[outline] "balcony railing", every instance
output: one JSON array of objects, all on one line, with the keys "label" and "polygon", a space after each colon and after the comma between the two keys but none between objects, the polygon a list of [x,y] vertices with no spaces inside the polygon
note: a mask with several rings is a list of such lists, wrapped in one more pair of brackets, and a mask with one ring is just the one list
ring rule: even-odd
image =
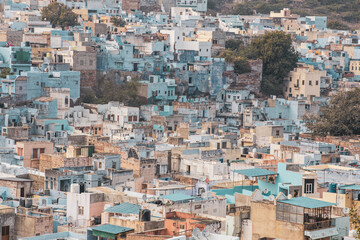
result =
[{"label": "balcony railing", "polygon": [[323,220],[325,221],[320,221],[312,223],[308,223],[308,222],[304,224],[304,230],[315,230],[320,229],[333,227],[332,221],[330,220]]}]

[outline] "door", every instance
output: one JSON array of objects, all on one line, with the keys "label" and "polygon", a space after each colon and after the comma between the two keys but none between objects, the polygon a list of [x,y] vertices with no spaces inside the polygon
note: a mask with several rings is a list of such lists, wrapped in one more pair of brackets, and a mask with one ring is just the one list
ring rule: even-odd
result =
[{"label": "door", "polygon": [[24,188],[21,188],[20,191],[20,197],[25,197],[25,193]]},{"label": "door", "polygon": [[2,229],[2,236],[1,240],[8,240],[10,239],[10,235],[9,233],[10,227],[8,226],[3,226]]}]

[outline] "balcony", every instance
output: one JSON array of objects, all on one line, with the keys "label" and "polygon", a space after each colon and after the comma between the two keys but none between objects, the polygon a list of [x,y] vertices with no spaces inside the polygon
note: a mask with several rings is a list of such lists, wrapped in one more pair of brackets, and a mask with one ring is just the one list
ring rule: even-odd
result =
[{"label": "balcony", "polygon": [[327,228],[333,227],[336,225],[330,220],[322,220],[324,221],[319,221],[311,223],[309,222],[305,222],[304,225],[304,230],[315,230]]}]

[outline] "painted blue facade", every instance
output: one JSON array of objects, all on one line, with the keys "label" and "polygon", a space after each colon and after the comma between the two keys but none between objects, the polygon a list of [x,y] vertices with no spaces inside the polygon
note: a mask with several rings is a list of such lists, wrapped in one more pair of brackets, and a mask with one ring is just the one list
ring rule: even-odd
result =
[{"label": "painted blue facade", "polygon": [[70,89],[70,98],[74,100],[74,101],[80,97],[80,72],[73,71],[51,72],[37,72],[33,71],[31,72],[27,72],[22,75],[27,76],[27,95],[26,99],[29,100],[39,97],[43,96],[43,87],[60,88],[66,88]]},{"label": "painted blue facade", "polygon": [[2,46],[4,47],[0,47],[0,69],[8,67],[15,75],[20,75],[21,72],[25,72],[30,71],[31,67],[31,47],[20,47],[8,46],[10,47]]}]

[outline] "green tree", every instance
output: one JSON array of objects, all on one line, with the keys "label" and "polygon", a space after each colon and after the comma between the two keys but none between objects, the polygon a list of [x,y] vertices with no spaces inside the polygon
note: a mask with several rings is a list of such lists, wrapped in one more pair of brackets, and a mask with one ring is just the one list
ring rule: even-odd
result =
[{"label": "green tree", "polygon": [[336,136],[360,135],[360,88],[356,88],[352,90],[344,92],[340,92],[332,96],[330,100],[329,104],[321,109],[321,115],[304,115],[304,121],[308,129],[315,135],[325,136],[329,135]]},{"label": "green tree", "polygon": [[0,78],[6,78],[7,75],[12,75],[15,73],[12,73],[10,68],[6,67],[2,69],[0,74]]},{"label": "green tree", "polygon": [[292,45],[292,41],[291,36],[281,31],[274,31],[266,33],[263,37],[254,40],[248,48],[244,50],[243,56],[244,55],[251,59],[262,59],[263,63],[263,79],[261,89],[262,93],[268,95],[281,95],[283,87],[283,81],[286,76],[288,76],[289,72],[295,68],[298,60],[298,55]]},{"label": "green tree", "polygon": [[241,74],[251,72],[251,68],[248,62],[248,60],[242,57],[238,57],[234,62],[234,72],[238,74]]},{"label": "green tree", "polygon": [[331,21],[330,20],[327,24],[327,28],[339,30],[348,30],[350,29],[349,26],[339,21],[335,20]]},{"label": "green tree", "polygon": [[232,14],[239,15],[253,15],[254,13],[253,7],[247,4],[237,4],[232,12]]},{"label": "green tree", "polygon": [[239,50],[240,48],[244,46],[244,42],[242,40],[238,39],[230,39],[225,42],[225,48],[233,51],[235,50]]},{"label": "green tree", "polygon": [[118,17],[112,16],[110,19],[110,21],[114,26],[119,27],[124,27],[126,25],[126,21],[120,17]]},{"label": "green tree", "polygon": [[351,208],[350,209],[349,216],[352,229],[354,229],[356,232],[358,237],[355,239],[359,239],[360,235],[360,216],[358,215],[358,211],[356,207],[354,206]]},{"label": "green tree", "polygon": [[147,99],[138,96],[138,90],[139,84],[137,79],[132,79],[134,80],[118,83],[111,79],[107,76],[104,76],[101,81],[101,83],[97,89],[96,98],[92,96],[84,96],[84,101],[94,101],[97,103],[107,103],[111,101],[118,101],[123,103],[129,106],[134,106],[138,107],[142,105],[147,104]]},{"label": "green tree", "polygon": [[58,26],[63,28],[77,25],[77,16],[70,8],[63,4],[56,2],[52,2],[46,7],[42,8],[41,13],[42,20],[50,21],[50,23],[54,26]]}]

